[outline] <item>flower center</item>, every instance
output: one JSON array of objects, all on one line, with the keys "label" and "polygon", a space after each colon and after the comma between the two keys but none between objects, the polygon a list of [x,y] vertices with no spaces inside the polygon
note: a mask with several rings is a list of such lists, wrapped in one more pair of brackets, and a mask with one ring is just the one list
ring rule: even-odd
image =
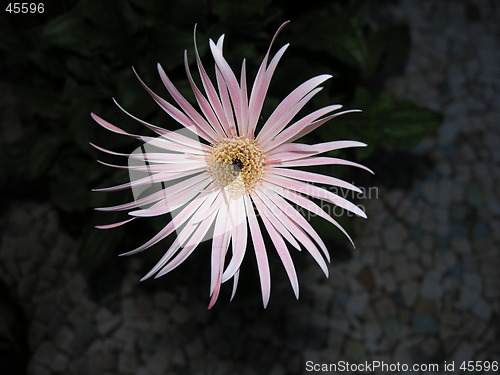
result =
[{"label": "flower center", "polygon": [[234,138],[224,139],[212,145],[213,150],[210,156],[208,166],[208,173],[216,184],[226,189],[230,196],[235,199],[247,192],[252,191],[257,183],[261,180],[264,168],[264,160],[263,153],[255,140],[239,137]]}]

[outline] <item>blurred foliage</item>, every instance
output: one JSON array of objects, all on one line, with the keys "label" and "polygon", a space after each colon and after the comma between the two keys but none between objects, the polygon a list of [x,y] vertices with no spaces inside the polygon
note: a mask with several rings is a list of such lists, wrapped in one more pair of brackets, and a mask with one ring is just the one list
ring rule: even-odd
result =
[{"label": "blurred foliage", "polygon": [[90,120],[91,111],[131,132],[143,132],[140,126],[122,114],[110,100],[114,96],[124,108],[147,121],[170,128],[177,126],[151,100],[132,75],[131,66],[135,66],[144,81],[159,93],[165,92],[157,75],[155,64],[159,61],[181,91],[192,100],[184,70],[182,54],[185,48],[192,64],[193,58],[193,28],[196,23],[199,49],[207,68],[211,68],[206,40],[226,33],[225,56],[237,71],[243,57],[247,58],[248,77],[254,76],[275,30],[286,19],[292,20],[279,37],[273,50],[290,40],[291,45],[276,72],[264,110],[264,117],[294,87],[316,74],[331,73],[335,77],[305,110],[311,110],[336,102],[344,104],[345,108],[361,108],[365,112],[342,117],[321,127],[305,141],[353,139],[369,143],[368,147],[351,156],[358,159],[367,158],[378,146],[391,145],[399,148],[412,146],[436,130],[441,121],[439,114],[408,102],[397,102],[382,90],[384,82],[391,75],[401,72],[406,60],[410,40],[406,25],[384,22],[380,25],[374,23],[370,1],[316,1],[306,6],[285,1],[258,0],[239,2],[228,0],[187,0],[179,1],[111,0],[47,1],[46,14],[23,16],[0,14],[0,80],[11,82],[22,104],[24,135],[20,141],[3,147],[1,168],[25,183],[43,187],[54,204],[74,221],[73,230],[84,234],[82,262],[91,269],[104,261],[120,239],[122,229],[102,233],[88,228],[107,219],[112,222],[114,216],[101,213],[95,217],[91,208],[129,200],[130,192],[109,194],[91,193],[91,188],[113,185],[127,180],[126,174],[97,165],[95,159],[104,157],[89,146],[89,140],[114,151],[129,152],[139,146],[130,139],[109,133]]}]

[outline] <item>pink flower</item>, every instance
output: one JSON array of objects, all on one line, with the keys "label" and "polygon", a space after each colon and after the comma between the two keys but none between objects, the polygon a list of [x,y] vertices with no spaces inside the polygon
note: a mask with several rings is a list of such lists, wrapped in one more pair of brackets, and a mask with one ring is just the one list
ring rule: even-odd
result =
[{"label": "pink flower", "polygon": [[[257,261],[264,307],[269,303],[271,280],[266,247],[263,238],[263,227],[267,231],[283,264],[297,299],[299,291],[297,276],[286,242],[298,249],[306,248],[328,277],[329,254],[326,246],[317,233],[295,207],[300,207],[327,220],[340,230],[352,241],[344,229],[309,197],[332,203],[360,216],[367,217],[361,209],[344,198],[312,183],[316,183],[360,191],[356,186],[337,178],[292,168],[322,165],[348,165],[370,170],[362,165],[342,159],[317,155],[330,151],[367,145],[356,141],[333,141],[310,145],[293,142],[337,116],[358,110],[338,111],[342,105],[330,105],[296,120],[297,113],[323,88],[317,87],[329,79],[331,75],[320,75],[305,82],[292,91],[276,108],[259,130],[257,125],[269,85],[277,65],[288,46],[284,45],[269,61],[271,45],[286,21],[277,31],[257,73],[248,96],[245,61],[243,62],[239,81],[223,56],[223,35],[214,43],[211,39],[209,43],[215,63],[216,87],[209,77],[201,61],[195,44],[196,60],[204,92],[193,81],[185,54],[186,73],[200,110],[195,109],[177,90],[159,64],[158,69],[162,81],[178,107],[169,103],[140,82],[160,107],[186,129],[190,133],[169,131],[129,115],[161,136],[157,138],[129,134],[92,113],[94,120],[108,130],[136,138],[146,143],[149,149],[132,155],[120,154],[95,146],[102,151],[129,157],[129,166],[115,166],[130,169],[132,182],[96,191],[108,191],[162,184],[155,192],[142,191],[132,203],[99,209],[106,211],[132,210],[128,220],[97,228],[112,228],[142,217],[149,217],[175,212],[171,220],[158,234],[141,246],[122,255],[133,254],[144,250],[177,231],[177,237],[161,259],[143,279],[162,276],[180,265],[208,235],[212,239],[210,300],[209,309],[216,302],[223,282],[233,279],[232,300],[237,287],[239,272],[247,247],[247,242],[251,242]],[[229,248],[232,253],[229,263],[224,264]],[[144,177],[134,177],[133,172],[147,173]]]}]

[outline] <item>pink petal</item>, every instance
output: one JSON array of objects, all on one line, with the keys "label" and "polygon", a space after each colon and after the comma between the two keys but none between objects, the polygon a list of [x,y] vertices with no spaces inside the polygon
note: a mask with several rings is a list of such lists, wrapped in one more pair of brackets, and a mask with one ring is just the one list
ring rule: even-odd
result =
[{"label": "pink petal", "polygon": [[354,243],[349,235],[339,223],[331,217],[315,203],[308,199],[290,190],[284,189],[276,189],[276,192],[285,198],[294,203],[319,216],[323,218],[331,223],[337,227],[349,240],[354,247],[355,247]]},{"label": "pink petal", "polygon": [[311,145],[295,143],[288,143],[282,144],[266,152],[266,155],[275,155],[286,152],[296,152],[303,153],[304,157],[309,156],[316,154],[353,147],[364,147],[367,145],[361,142],[348,140],[342,140],[340,141],[335,141],[316,144]]},{"label": "pink petal", "polygon": [[231,100],[238,125],[243,123],[242,112],[242,104],[241,93],[240,88],[234,73],[227,62],[224,58],[222,54],[222,48],[218,48],[212,40],[209,41],[210,48],[216,64],[224,80],[230,95]]},{"label": "pink petal", "polygon": [[246,71],[246,60],[243,60],[241,71],[240,83],[241,87],[241,92],[240,96],[241,104],[241,121],[242,122],[238,123],[239,127],[239,134],[243,136],[248,136],[249,107],[248,98],[247,88]]},{"label": "pink petal", "polygon": [[278,220],[282,220],[283,224],[287,226],[292,234],[301,242],[320,266],[327,277],[328,277],[328,269],[326,263],[314,244],[305,233],[308,233],[318,244],[320,246],[328,261],[330,261],[330,257],[326,246],[317,233],[307,221],[296,209],[270,189],[267,189],[262,196],[262,198],[275,215]]},{"label": "pink petal", "polygon": [[132,221],[133,220],[137,218],[132,218],[119,222],[105,225],[101,225],[95,226],[95,228],[100,229],[109,229],[113,228],[118,227]]},{"label": "pink petal", "polygon": [[197,47],[196,38],[196,29],[195,27],[194,38],[194,43],[196,60],[201,79],[208,99],[216,115],[226,134],[229,135],[231,130],[226,118],[221,102],[213,85],[201,61]]},{"label": "pink petal", "polygon": [[265,159],[265,164],[268,165],[272,165],[276,163],[280,163],[286,161],[301,159],[303,159],[309,156],[317,154],[318,153],[313,151],[308,153],[303,152],[297,153],[299,152],[286,152],[278,153],[271,155],[267,156]]},{"label": "pink petal", "polygon": [[366,214],[357,206],[345,199],[331,192],[313,185],[298,181],[285,177],[270,174],[265,176],[265,180],[266,180],[279,186],[297,191],[316,198],[327,201],[354,213],[366,219]]},{"label": "pink petal", "polygon": [[218,138],[225,138],[226,134],[222,126],[219,121],[213,107],[210,103],[201,92],[198,88],[193,79],[189,67],[187,57],[187,53],[186,50],[184,56],[185,68],[186,72],[189,82],[194,93],[197,101],[203,113],[207,119],[210,125],[214,128],[218,135]]},{"label": "pink petal", "polygon": [[235,295],[237,288],[239,277],[239,272],[240,274],[239,268],[234,275],[233,280],[233,287],[230,299],[230,301],[232,301]]},{"label": "pink petal", "polygon": [[152,174],[157,173],[175,173],[189,171],[206,169],[206,163],[195,160],[183,161],[182,163],[172,164],[155,164],[136,166],[128,166],[111,164],[97,159],[97,162],[103,165],[115,168],[122,169],[126,169],[132,171],[139,171],[148,172]]},{"label": "pink petal", "polygon": [[125,154],[112,151],[108,149],[106,149],[102,147],[98,146],[95,144],[91,142],[88,143],[93,147],[98,150],[109,154],[119,156],[128,157],[131,155],[129,154]]},{"label": "pink petal", "polygon": [[304,159],[280,162],[277,162],[272,165],[274,167],[297,167],[301,166],[308,167],[306,166],[329,165],[346,165],[360,168],[365,170],[373,174],[373,171],[366,167],[360,164],[346,160],[337,158],[327,157],[312,157]]},{"label": "pink petal", "polygon": [[261,134],[261,139],[269,138],[273,137],[283,130],[298,113],[314,96],[322,90],[322,86],[314,89],[308,93],[303,97],[296,103],[284,109],[280,116],[273,119],[272,118],[272,122],[266,121],[265,127],[267,123],[271,124],[265,129],[265,133]]},{"label": "pink petal", "polygon": [[252,204],[247,194],[243,196],[245,204],[248,221],[252,238],[252,241],[255,253],[261,286],[263,305],[266,308],[270,298],[271,282],[267,253],[260,228],[257,220],[255,214]]},{"label": "pink petal", "polygon": [[217,65],[215,69],[216,73],[216,78],[219,95],[221,99],[222,106],[224,114],[225,122],[227,125],[228,132],[228,136],[236,136],[237,132],[235,124],[231,102],[229,95],[227,86],[221,73]]},{"label": "pink petal", "polygon": [[[277,231],[265,215],[261,215],[261,218],[269,234],[274,245],[283,264],[289,278],[292,288],[297,299],[299,298],[299,286],[297,276],[293,262],[289,253],[286,245],[281,235]],[[251,194],[252,199],[254,199],[254,194]]]},{"label": "pink petal", "polygon": [[[190,202],[159,232],[152,238],[142,245],[128,252],[120,254],[120,256],[131,255],[142,251],[154,245],[159,242],[165,238],[175,230],[181,226],[184,222],[190,218],[197,209],[199,209],[200,205],[208,199],[215,199],[215,196],[212,194],[208,194],[202,195]],[[144,280],[144,278],[140,280]]]},{"label": "pink petal", "polygon": [[348,110],[346,111],[340,112],[315,121],[306,126],[301,129],[297,129],[297,131],[291,133],[294,134],[284,140],[287,142],[292,142],[298,139],[311,132],[328,121],[338,116],[349,113],[362,112],[359,110]]},{"label": "pink petal", "polygon": [[[185,147],[189,148],[187,152],[193,153],[210,152],[210,147],[198,141],[185,136],[174,131],[170,131],[151,124],[138,118],[127,111],[113,98],[114,103],[120,110],[135,120],[161,136],[161,138],[157,138],[142,136],[136,136],[140,139],[147,143],[146,146],[150,145],[173,151],[185,152]],[[184,147],[184,149],[178,150],[170,148],[175,145],[177,148]]]},{"label": "pink petal", "polygon": [[249,127],[248,136],[253,138],[255,130],[262,108],[263,104],[272,76],[277,65],[282,56],[289,45],[289,44],[284,45],[276,54],[269,65],[269,67],[266,67],[272,46],[279,33],[289,21],[285,21],[277,30],[269,46],[265,56],[259,68],[252,88],[249,103]]},{"label": "pink petal", "polygon": [[325,74],[310,79],[300,85],[294,90],[281,102],[268,119],[256,139],[261,140],[276,134],[278,126],[275,125],[279,123],[279,119],[287,113],[294,106],[311,91],[316,87],[333,76]]},{"label": "pink petal", "polygon": [[118,134],[125,135],[138,139],[141,139],[141,136],[137,135],[131,134],[119,128],[103,119],[97,115],[93,113],[91,113],[91,117],[100,125],[106,129],[110,131]]},{"label": "pink petal", "polygon": [[252,198],[261,216],[265,216],[272,224],[280,234],[282,236],[295,248],[300,251],[301,251],[300,245],[293,236],[290,232],[288,228],[278,219],[273,211],[261,200],[260,196],[256,190],[252,196]]},{"label": "pink petal", "polygon": [[213,307],[217,300],[220,292],[221,285],[220,278],[222,276],[218,275],[218,277],[214,291],[211,295],[211,298],[208,307],[209,310]]},{"label": "pink petal", "polygon": [[[264,151],[268,152],[273,149],[281,145],[286,142],[291,143],[290,139],[295,136],[321,117],[331,112],[343,107],[340,105],[332,105],[319,109],[305,116],[288,127],[279,134],[272,137],[261,142],[261,146]],[[339,114],[333,114],[334,117]],[[327,119],[328,117],[323,118]]]},{"label": "pink petal", "polygon": [[192,235],[182,249],[169,263],[165,264],[155,277],[158,278],[168,273],[177,267],[182,263],[189,257],[199,244],[205,235],[207,233],[215,218],[216,213],[214,211],[207,219],[196,226],[196,228],[191,228]]},{"label": "pink petal", "polygon": [[141,84],[146,90],[162,109],[174,119],[186,128],[190,130],[195,134],[203,138],[212,143],[214,143],[215,139],[212,135],[208,134],[205,130],[192,121],[188,116],[152,91],[142,80],[138,75],[134,68],[134,73]]},{"label": "pink petal", "polygon": [[129,212],[129,215],[139,217],[153,217],[170,213],[181,207],[194,198],[210,183],[207,179],[192,186],[183,186],[182,189],[177,192],[170,194],[165,194],[165,198],[148,208]]},{"label": "pink petal", "polygon": [[184,180],[180,182],[140,199],[137,199],[132,202],[120,205],[108,207],[100,208],[96,208],[96,210],[101,211],[117,211],[129,209],[138,207],[149,204],[155,201],[163,199],[168,195],[179,191],[182,186],[190,187],[202,181],[207,178],[205,174],[201,174]]},{"label": "pink petal", "polygon": [[241,197],[235,201],[233,212],[236,217],[235,224],[231,231],[232,231],[232,249],[233,255],[227,267],[222,276],[222,283],[233,277],[240,267],[246,252],[247,240],[247,221],[243,197]]},{"label": "pink petal", "polygon": [[192,175],[201,172],[201,169],[194,169],[183,172],[175,173],[160,173],[147,176],[143,178],[119,185],[105,188],[101,188],[91,189],[95,192],[116,191],[132,188],[137,186],[150,185],[155,183],[159,183],[177,179]]},{"label": "pink petal", "polygon": [[228,228],[229,205],[224,203],[221,206],[217,214],[213,234],[211,260],[211,272],[210,295],[212,295],[216,289],[217,285],[221,283],[221,277],[223,265],[220,264],[224,262],[223,255],[226,250],[225,245],[227,241],[225,239],[229,237]]},{"label": "pink petal", "polygon": [[255,130],[258,122],[269,85],[275,69],[279,61],[290,44],[287,44],[280,48],[280,49],[273,58],[266,71],[265,70],[271,46],[270,46],[257,74],[251,93],[249,101],[249,131],[248,136],[252,138],[254,137]]},{"label": "pink petal", "polygon": [[[200,205],[196,207],[197,210],[178,234],[168,250],[157,263],[141,280],[142,281],[148,278],[161,269],[163,270],[154,278],[159,277],[167,272],[166,266],[169,261],[182,246],[185,248],[177,255],[177,261],[173,265],[179,265],[183,260],[189,256],[206,233],[214,220],[219,206],[214,206],[212,202],[214,198],[213,196],[206,200]],[[201,211],[204,215],[208,211],[209,213],[208,219],[201,223],[200,224],[196,217]],[[182,217],[180,225],[186,220]]]},{"label": "pink petal", "polygon": [[317,150],[314,146],[313,146],[305,144],[293,143],[285,143],[275,148],[271,151],[266,152],[266,155],[275,155],[280,153],[289,152],[305,153],[307,154],[318,151]]},{"label": "pink petal", "polygon": [[159,63],[158,63],[157,67],[159,72],[160,77],[165,87],[172,97],[185,113],[198,126],[207,134],[211,136],[213,139],[217,139],[219,135],[218,135],[205,119],[205,118],[198,113],[187,100],[183,97],[170,80],[165,72]]},{"label": "pink petal", "polygon": [[361,193],[360,189],[352,184],[337,178],[320,174],[293,169],[281,168],[275,168],[269,167],[265,169],[270,173],[272,173],[287,177],[293,178],[299,180],[325,184],[344,188]]}]

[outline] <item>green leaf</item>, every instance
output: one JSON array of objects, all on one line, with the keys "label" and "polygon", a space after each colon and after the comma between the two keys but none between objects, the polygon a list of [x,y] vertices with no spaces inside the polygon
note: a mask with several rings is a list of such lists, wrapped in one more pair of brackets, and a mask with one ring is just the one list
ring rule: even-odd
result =
[{"label": "green leaf", "polygon": [[383,76],[386,78],[402,71],[407,59],[410,42],[410,36],[408,26],[401,24],[395,24],[374,32],[368,35],[367,40],[368,51],[363,72],[364,77],[368,78],[377,72],[378,77]]},{"label": "green leaf", "polygon": [[419,107],[414,104],[409,102],[399,104],[387,117],[383,129],[383,134],[388,137],[388,141],[394,145],[410,147],[419,143],[420,141],[434,133],[442,123],[442,115],[430,109]]},{"label": "green leaf", "polygon": [[364,65],[367,55],[367,50],[361,25],[361,20],[347,10],[339,6],[338,3],[331,3],[329,6],[325,7],[321,13],[306,12],[295,22],[294,29],[299,31],[295,37],[295,43],[309,50],[322,53],[326,53],[345,64],[356,69],[361,69]]},{"label": "green leaf", "polygon": [[42,41],[51,45],[64,48],[78,52],[86,50],[80,47],[87,44],[86,42],[89,35],[93,33],[92,29],[82,19],[77,12],[71,11],[51,21],[43,27],[40,37]]},{"label": "green leaf", "polygon": [[[342,116],[337,120],[336,131],[337,136],[341,138],[360,140],[371,146],[379,144],[391,144],[398,147],[410,147],[414,146],[435,132],[442,122],[442,115],[432,110],[418,106],[408,101],[402,102],[396,102],[386,93],[381,93],[373,100],[365,89],[358,89],[353,106],[363,110],[362,114]],[[373,148],[368,148],[356,151],[358,157],[367,157]]]},{"label": "green leaf", "polygon": [[370,18],[371,12],[371,1],[365,0],[363,1],[351,1],[351,4],[349,5],[349,9],[351,13],[351,21],[357,29],[361,29],[366,25]]}]

